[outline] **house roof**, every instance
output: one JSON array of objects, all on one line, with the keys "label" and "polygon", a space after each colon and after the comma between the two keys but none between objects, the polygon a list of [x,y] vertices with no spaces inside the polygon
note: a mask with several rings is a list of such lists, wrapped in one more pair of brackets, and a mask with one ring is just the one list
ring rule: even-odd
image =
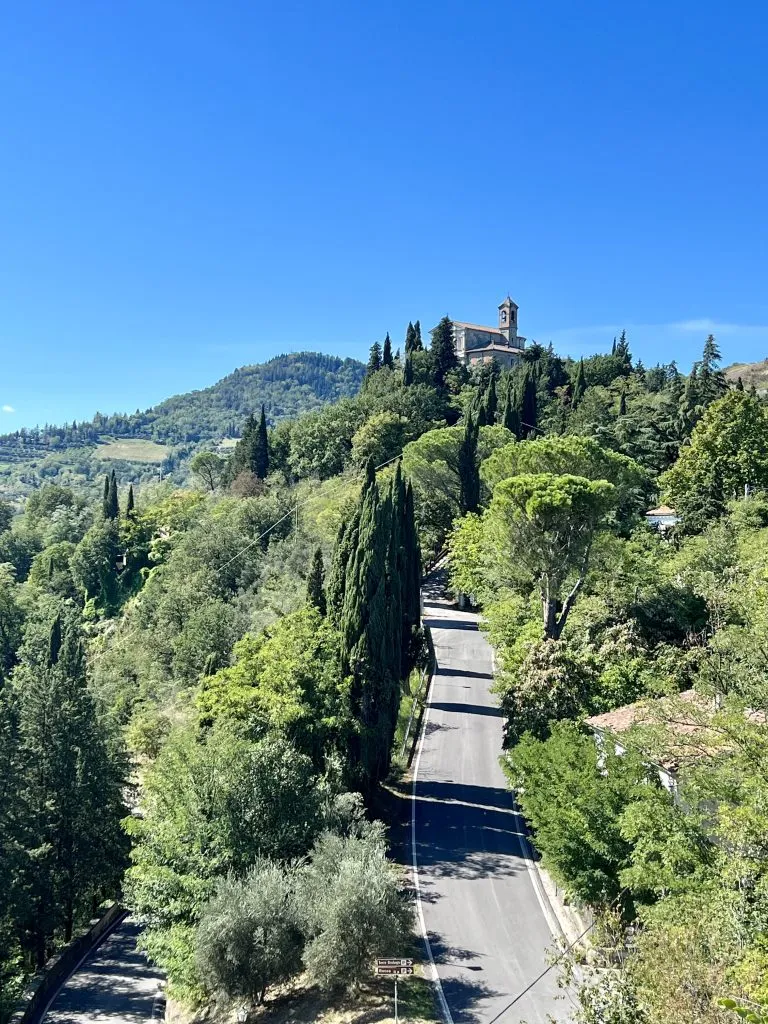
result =
[{"label": "house roof", "polygon": [[672,516],[676,515],[676,510],[665,504],[663,504],[653,509],[649,510],[644,514],[647,516]]},{"label": "house roof", "polygon": [[[605,713],[587,718],[586,722],[594,731],[610,733],[618,736],[635,726],[665,726],[672,735],[665,748],[649,758],[668,771],[675,771],[682,762],[713,754],[724,749],[722,739],[712,727],[712,717],[716,710],[711,701],[690,688],[674,696],[636,702]],[[754,724],[768,725],[768,715],[763,711],[745,710],[744,719]]]},{"label": "house roof", "polygon": [[[647,701],[639,701],[634,703],[617,708],[612,711],[586,718],[586,724],[595,729],[609,731],[615,733],[621,733],[635,725],[650,724],[658,720],[649,713],[649,705]],[[678,694],[678,699],[690,703],[703,703],[702,698],[693,690],[688,690]],[[692,729],[700,726],[691,726]]]}]

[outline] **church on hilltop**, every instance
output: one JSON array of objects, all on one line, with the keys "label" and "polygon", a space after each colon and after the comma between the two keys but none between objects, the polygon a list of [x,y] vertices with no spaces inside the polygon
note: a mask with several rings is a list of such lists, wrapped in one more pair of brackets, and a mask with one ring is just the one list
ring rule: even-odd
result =
[{"label": "church on hilltop", "polygon": [[518,306],[508,295],[498,307],[498,327],[485,326],[459,321],[452,321],[452,328],[455,351],[459,361],[468,366],[480,364],[495,359],[502,367],[511,367],[521,359],[526,339],[518,334]]}]

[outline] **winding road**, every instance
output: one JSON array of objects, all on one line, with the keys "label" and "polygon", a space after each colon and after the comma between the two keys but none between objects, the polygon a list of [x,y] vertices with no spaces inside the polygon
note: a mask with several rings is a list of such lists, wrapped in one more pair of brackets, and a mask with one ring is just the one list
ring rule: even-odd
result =
[{"label": "winding road", "polygon": [[490,1024],[497,1016],[500,1024],[540,1024],[568,1019],[567,1006],[557,986],[554,969],[526,990],[547,967],[546,952],[555,945],[549,921],[556,927],[536,873],[523,821],[517,810],[498,761],[502,744],[502,716],[490,691],[493,674],[492,652],[474,613],[457,610],[442,597],[443,580],[438,572],[426,585],[424,616],[433,636],[437,663],[414,765],[412,816],[412,841],[421,918],[437,974],[442,1014],[448,1024]]},{"label": "winding road", "polygon": [[92,1024],[95,1020],[107,1024],[147,1024],[154,1018],[163,1018],[164,1002],[159,990],[159,984],[164,976],[158,969],[148,965],[146,959],[135,947],[140,928],[128,918],[122,922],[90,955],[68,980],[58,994],[43,1020],[43,1024]]}]

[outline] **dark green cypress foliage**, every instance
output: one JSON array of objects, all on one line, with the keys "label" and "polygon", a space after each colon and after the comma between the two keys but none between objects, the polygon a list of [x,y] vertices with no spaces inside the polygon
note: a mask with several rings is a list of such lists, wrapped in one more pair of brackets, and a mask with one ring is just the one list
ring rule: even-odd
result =
[{"label": "dark green cypress foliage", "polygon": [[617,340],[615,336],[612,344],[611,355],[616,355],[617,345]]},{"label": "dark green cypress foliage", "polygon": [[405,386],[409,386],[413,384],[414,375],[413,374],[413,365],[410,351],[406,357],[403,370],[403,383]]},{"label": "dark green cypress foliage", "polygon": [[469,411],[478,427],[487,425],[486,412],[484,403],[481,398]]},{"label": "dark green cypress foliage", "polygon": [[366,370],[366,377],[369,377],[381,369],[382,364],[381,357],[381,348],[378,342],[374,342],[369,351],[369,358]]},{"label": "dark green cypress foliage", "polygon": [[505,395],[505,399],[502,414],[502,425],[512,432],[517,439],[521,437],[520,430],[520,416],[513,397],[514,393],[512,382],[510,381]]},{"label": "dark green cypress foliage", "polygon": [[60,613],[58,614],[52,623],[49,640],[48,665],[52,666],[56,664],[58,660],[62,642],[62,625]]},{"label": "dark green cypress foliage", "polygon": [[105,475],[103,493],[102,510],[104,518],[109,518],[109,503],[110,481],[109,473]]},{"label": "dark green cypress foliage", "polygon": [[462,514],[476,511],[479,505],[480,487],[479,467],[477,455],[478,433],[479,428],[470,411],[465,421],[465,428],[458,458],[458,468],[460,480],[460,505]]},{"label": "dark green cypress foliage", "polygon": [[413,490],[409,480],[405,490],[401,531],[405,565],[403,571],[404,588],[403,593],[403,657],[405,663],[403,667],[403,679],[406,678],[412,662],[412,648],[414,636],[420,625],[421,613],[420,589],[421,585],[421,555],[415,519]]},{"label": "dark green cypress foliage", "polygon": [[737,380],[737,382],[735,386],[737,390],[742,392],[744,391],[744,387],[743,382],[741,377],[739,376]]},{"label": "dark green cypress foliage", "polygon": [[113,470],[110,477],[108,494],[106,502],[106,517],[116,521],[119,515],[119,511],[118,490],[115,471]]},{"label": "dark green cypress foliage", "polygon": [[415,330],[412,322],[409,321],[405,338],[404,349],[406,356],[414,350],[415,340]]},{"label": "dark green cypress foliage", "polygon": [[754,382],[755,381],[751,381],[749,389],[749,393],[750,397],[754,398],[758,397],[756,386]]},{"label": "dark green cypress foliage", "polygon": [[435,386],[440,387],[444,386],[447,373],[459,366],[454,347],[452,323],[449,317],[444,316],[432,333],[432,339],[430,352],[432,361],[432,375]]},{"label": "dark green cypress foliage", "polygon": [[326,594],[324,588],[324,580],[325,574],[322,550],[319,546],[315,551],[307,582],[307,601],[310,606],[316,608],[323,617],[327,612]]},{"label": "dark green cypress foliage", "polygon": [[573,405],[575,409],[580,402],[586,389],[586,384],[583,358],[581,358],[578,365],[573,385]]},{"label": "dark green cypress foliage", "polygon": [[382,349],[382,366],[391,368],[393,364],[392,347],[389,333],[387,332]]},{"label": "dark green cypress foliage", "polygon": [[414,324],[414,351],[418,351],[423,350],[423,345],[421,328],[419,319]]},{"label": "dark green cypress foliage", "polygon": [[498,406],[498,401],[495,376],[491,376],[488,388],[485,395],[484,403],[485,425],[492,425],[495,423]]},{"label": "dark green cypress foliage", "polygon": [[134,510],[135,506],[134,501],[134,493],[132,484],[130,484],[127,498],[126,507],[126,517],[132,517]]},{"label": "dark green cypress foliage", "polygon": [[255,435],[251,468],[257,478],[262,480],[266,478],[269,467],[269,452],[267,426],[264,405],[262,404],[259,424]]},{"label": "dark green cypress foliage", "polygon": [[621,417],[626,416],[627,412],[626,396],[626,392],[622,391],[620,396],[619,407],[619,416]]},{"label": "dark green cypress foliage", "polygon": [[522,387],[521,402],[521,411],[520,416],[522,437],[535,435],[538,414],[537,407],[537,392],[535,375],[526,369]]}]

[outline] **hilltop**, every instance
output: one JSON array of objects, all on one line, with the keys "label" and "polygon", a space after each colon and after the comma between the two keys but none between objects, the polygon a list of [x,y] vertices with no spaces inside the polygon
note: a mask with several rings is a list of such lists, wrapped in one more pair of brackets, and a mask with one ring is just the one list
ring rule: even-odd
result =
[{"label": "hilltop", "polygon": [[170,397],[156,406],[130,414],[95,415],[91,421],[38,428],[0,436],[0,494],[13,498],[24,497],[44,479],[75,485],[89,484],[114,465],[120,477],[139,481],[173,473],[194,448],[203,442],[238,437],[249,412],[258,411],[263,403],[270,422],[287,419],[358,392],[365,374],[365,363],[308,351],[277,356],[264,363],[241,367],[208,388]]},{"label": "hilltop", "polygon": [[750,363],[733,363],[724,369],[725,375],[729,381],[736,382],[740,376],[745,387],[749,388],[753,383],[758,392],[762,393],[768,391],[768,358],[761,361]]}]

